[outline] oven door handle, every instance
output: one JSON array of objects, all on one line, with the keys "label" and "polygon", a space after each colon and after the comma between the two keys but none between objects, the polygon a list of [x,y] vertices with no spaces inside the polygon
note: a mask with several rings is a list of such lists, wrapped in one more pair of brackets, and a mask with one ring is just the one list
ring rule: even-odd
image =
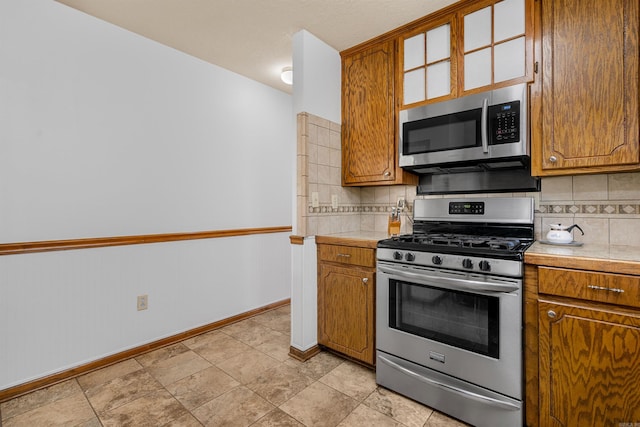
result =
[{"label": "oven door handle", "polygon": [[438,287],[446,287],[452,289],[467,291],[496,292],[494,293],[513,292],[519,289],[518,285],[506,283],[502,284],[477,281],[465,279],[459,279],[435,276],[421,273],[420,274],[385,266],[378,265],[378,269],[382,272],[403,278],[414,279],[421,282],[430,281],[436,281],[437,284],[442,284]]},{"label": "oven door handle", "polygon": [[471,399],[503,409],[517,411],[522,408],[509,402],[472,392],[468,390],[465,390],[450,384],[446,384],[436,380],[422,376],[398,364],[379,354],[378,355],[378,359],[395,369],[403,373],[420,381],[446,390],[463,396],[463,397]]}]

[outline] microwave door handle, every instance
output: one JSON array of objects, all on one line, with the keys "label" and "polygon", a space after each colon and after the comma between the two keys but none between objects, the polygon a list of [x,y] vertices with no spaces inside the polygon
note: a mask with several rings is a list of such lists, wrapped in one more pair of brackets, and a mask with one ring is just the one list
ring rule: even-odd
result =
[{"label": "microwave door handle", "polygon": [[487,129],[488,125],[487,121],[488,117],[488,99],[484,97],[483,102],[481,117],[481,137],[483,153],[488,153],[488,131]]}]

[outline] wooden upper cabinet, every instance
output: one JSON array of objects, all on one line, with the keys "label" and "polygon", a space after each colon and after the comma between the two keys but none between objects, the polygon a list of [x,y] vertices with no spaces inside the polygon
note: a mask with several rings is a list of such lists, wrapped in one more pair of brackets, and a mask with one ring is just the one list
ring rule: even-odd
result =
[{"label": "wooden upper cabinet", "polygon": [[396,140],[395,87],[394,83],[395,59],[395,40],[389,40],[352,53],[342,54],[342,69],[342,186],[353,186],[401,184],[417,183],[416,177],[399,168]]},{"label": "wooden upper cabinet", "polygon": [[461,10],[459,19],[461,31],[458,41],[459,45],[461,74],[460,97],[469,93],[518,83],[531,81],[533,77],[533,2],[529,0],[486,0],[473,3],[468,7]]},{"label": "wooden upper cabinet", "polygon": [[540,63],[541,76],[532,87],[532,173],[539,176],[638,170],[640,165],[638,114],[639,44],[638,40],[639,10],[638,0],[540,0],[538,13],[540,30],[536,35],[536,56]]},{"label": "wooden upper cabinet", "polygon": [[457,3],[454,8],[432,17],[426,17],[423,22],[415,23],[400,35],[398,53],[401,109],[458,97],[481,91],[502,87],[533,80],[533,65],[534,15],[533,0],[477,0]]},{"label": "wooden upper cabinet", "polygon": [[403,35],[400,42],[398,55],[401,59],[402,105],[409,105],[426,101],[441,100],[451,98],[456,94],[457,74],[455,48],[455,21],[451,15],[444,19],[432,22],[427,26]]}]

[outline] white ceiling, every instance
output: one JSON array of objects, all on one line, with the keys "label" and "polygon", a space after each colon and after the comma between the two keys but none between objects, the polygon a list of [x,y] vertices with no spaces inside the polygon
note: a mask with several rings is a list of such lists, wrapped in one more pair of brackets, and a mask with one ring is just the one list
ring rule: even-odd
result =
[{"label": "white ceiling", "polygon": [[305,29],[338,51],[354,46],[451,4],[458,0],[56,0],[74,8],[206,61],[289,93],[291,88],[280,81],[279,75],[282,68],[292,64],[292,36],[301,29]]}]

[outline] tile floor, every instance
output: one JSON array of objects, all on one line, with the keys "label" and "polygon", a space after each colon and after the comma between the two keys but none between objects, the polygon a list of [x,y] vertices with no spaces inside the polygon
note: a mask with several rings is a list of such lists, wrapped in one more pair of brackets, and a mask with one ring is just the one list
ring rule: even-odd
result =
[{"label": "tile floor", "polygon": [[327,352],[322,352],[304,363],[289,357],[290,335],[290,306],[285,306],[219,329],[186,340],[0,404],[0,427],[30,426],[154,426],[399,426],[450,427],[467,425],[376,385],[374,372]]}]

